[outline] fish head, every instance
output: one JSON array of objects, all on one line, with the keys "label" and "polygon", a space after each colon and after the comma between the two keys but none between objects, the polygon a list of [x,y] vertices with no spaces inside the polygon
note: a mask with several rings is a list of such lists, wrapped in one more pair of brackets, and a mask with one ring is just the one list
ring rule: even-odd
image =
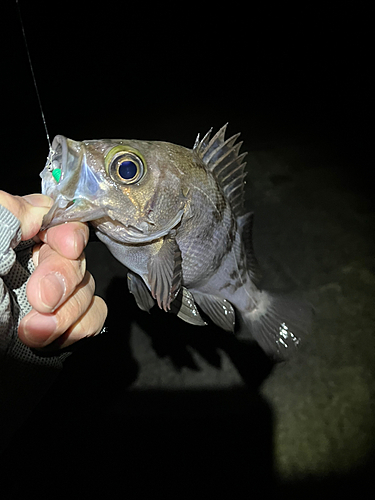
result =
[{"label": "fish head", "polygon": [[180,223],[186,203],[187,177],[176,166],[182,157],[186,156],[190,150],[172,144],[154,141],[98,140],[78,142],[59,135],[54,140],[44,169],[41,173],[42,183],[42,192],[54,199],[54,204],[44,218],[42,229],[70,221],[91,222],[97,230],[104,233],[116,241],[124,243],[142,243],[155,240],[167,234]]}]

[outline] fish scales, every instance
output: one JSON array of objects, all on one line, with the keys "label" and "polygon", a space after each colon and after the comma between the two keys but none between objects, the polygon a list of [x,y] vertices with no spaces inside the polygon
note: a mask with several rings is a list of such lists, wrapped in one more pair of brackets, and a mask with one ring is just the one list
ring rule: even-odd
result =
[{"label": "fish scales", "polygon": [[201,310],[215,323],[225,330],[234,331],[236,315],[242,316],[244,326],[239,335],[255,340],[271,356],[278,360],[285,359],[293,352],[308,333],[312,308],[304,302],[269,293],[258,288],[260,274],[254,254],[251,239],[253,215],[244,211],[245,153],[240,154],[241,143],[237,142],[239,134],[225,139],[226,125],[212,136],[211,130],[200,140],[199,135],[192,149],[161,141],[117,140],[93,140],[78,142],[59,135],[54,139],[47,163],[42,173],[42,192],[52,197],[55,202],[43,221],[43,228],[74,220],[92,223],[98,237],[118,260],[128,268],[128,286],[139,307],[148,312],[155,303],[166,311],[172,310],[183,320],[196,325],[206,325]]}]

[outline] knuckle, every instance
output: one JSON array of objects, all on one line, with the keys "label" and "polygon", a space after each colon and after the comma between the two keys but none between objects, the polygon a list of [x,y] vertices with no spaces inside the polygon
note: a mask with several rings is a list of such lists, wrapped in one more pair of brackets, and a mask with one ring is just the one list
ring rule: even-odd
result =
[{"label": "knuckle", "polygon": [[107,307],[104,300],[97,296],[93,296],[88,309],[86,313],[69,329],[69,333],[75,337],[89,337],[99,333],[103,326],[107,313]]},{"label": "knuckle", "polygon": [[86,271],[86,262],[85,257],[83,254],[79,259],[75,260],[66,259],[66,258],[59,256],[56,262],[56,266],[60,267],[61,269],[59,272],[65,276],[70,283],[72,288],[77,287],[84,279]]},{"label": "knuckle", "polygon": [[57,310],[56,314],[60,332],[63,332],[69,329],[86,311],[90,305],[91,300],[92,302],[93,291],[92,287],[84,285],[78,287],[75,291],[61,307]]},{"label": "knuckle", "polygon": [[47,244],[41,244],[40,247],[38,261],[39,264],[54,254],[54,252],[51,247]]},{"label": "knuckle", "polygon": [[38,266],[42,264],[54,271],[63,275],[75,285],[79,284],[85,276],[86,268],[86,260],[84,252],[80,255],[78,259],[70,259],[60,255],[47,244],[41,244],[37,253]]},{"label": "knuckle", "polygon": [[93,296],[89,305],[85,313],[74,323],[69,327],[61,337],[60,347],[65,347],[83,338],[94,336],[102,330],[107,314],[107,306],[103,299],[97,296]]}]

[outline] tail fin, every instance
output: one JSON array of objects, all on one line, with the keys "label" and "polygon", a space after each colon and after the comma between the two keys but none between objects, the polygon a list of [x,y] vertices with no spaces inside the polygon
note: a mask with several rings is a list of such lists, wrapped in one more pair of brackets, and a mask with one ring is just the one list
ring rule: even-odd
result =
[{"label": "tail fin", "polygon": [[243,319],[246,327],[249,328],[252,336],[267,354],[279,361],[285,360],[291,356],[309,333],[312,321],[312,307],[309,303],[280,295],[275,295],[264,291],[260,293],[260,300],[256,309],[250,312],[246,312],[241,315]]}]

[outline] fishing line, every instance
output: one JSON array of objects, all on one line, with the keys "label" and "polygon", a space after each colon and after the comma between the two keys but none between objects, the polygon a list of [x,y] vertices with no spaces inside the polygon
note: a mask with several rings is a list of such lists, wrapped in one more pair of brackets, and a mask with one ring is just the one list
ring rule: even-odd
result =
[{"label": "fishing line", "polygon": [[45,130],[50,150],[52,149],[51,143],[46,123],[46,121],[42,106],[40,97],[32,64],[27,41],[20,9],[19,5],[18,0],[16,0],[16,3],[18,11],[19,18],[21,25],[22,32],[28,59],[36,92],[40,110],[42,117]]}]

